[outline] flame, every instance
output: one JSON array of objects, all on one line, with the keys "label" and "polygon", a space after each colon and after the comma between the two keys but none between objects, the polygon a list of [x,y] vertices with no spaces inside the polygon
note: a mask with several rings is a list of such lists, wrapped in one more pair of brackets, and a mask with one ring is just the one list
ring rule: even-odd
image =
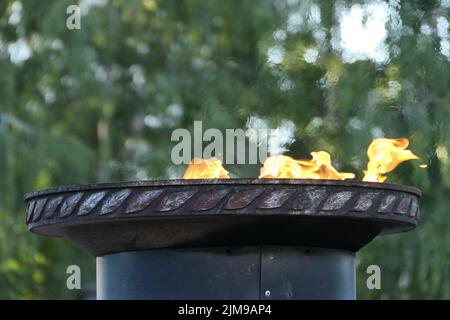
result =
[{"label": "flame", "polygon": [[268,157],[265,161],[263,166],[260,170],[260,174],[259,178],[299,178],[301,175],[302,169],[299,164],[298,161],[288,156],[279,155]]},{"label": "flame", "polygon": [[229,178],[228,171],[223,168],[222,163],[219,159],[215,158],[206,159],[194,158],[190,163],[183,176],[183,179],[220,179]]},{"label": "flame", "polygon": [[382,138],[373,140],[368,149],[367,153],[369,160],[367,170],[363,171],[365,175],[362,181],[384,182],[387,177],[383,174],[393,171],[401,162],[413,159],[420,159],[409,150],[406,150],[409,144],[409,140],[405,138],[395,139],[390,139]]},{"label": "flame", "polygon": [[312,179],[333,179],[342,180],[356,177],[353,173],[342,173],[337,171],[331,164],[331,157],[326,151],[320,151],[316,152],[311,152],[312,158],[311,160],[296,160],[288,156],[281,155],[268,157],[261,169],[259,178],[289,178]]},{"label": "flame", "polygon": [[317,179],[333,179],[342,180],[355,178],[355,174],[343,172],[339,172],[332,166],[331,162],[331,158],[330,154],[324,151],[320,151],[311,153],[313,159],[308,162],[313,164],[319,168],[315,173]]},{"label": "flame", "polygon": [[[267,158],[260,170],[260,178],[271,179],[269,178],[316,179],[329,179],[342,180],[355,178],[355,174],[346,172],[339,172],[332,166],[330,154],[324,151],[319,151],[315,152],[311,152],[312,160],[297,160],[285,155],[277,155]],[[382,138],[373,140],[368,149],[367,153],[369,160],[367,170],[363,171],[365,175],[362,181],[383,182],[388,178],[385,174],[391,172],[401,163],[408,160],[419,158],[409,150],[405,149],[409,146],[409,140],[405,138],[393,139]],[[222,162],[216,158],[204,159],[194,158],[190,163],[183,176],[183,179],[225,179],[230,178],[227,170],[222,166]],[[420,168],[426,168],[427,164],[421,164]]]}]

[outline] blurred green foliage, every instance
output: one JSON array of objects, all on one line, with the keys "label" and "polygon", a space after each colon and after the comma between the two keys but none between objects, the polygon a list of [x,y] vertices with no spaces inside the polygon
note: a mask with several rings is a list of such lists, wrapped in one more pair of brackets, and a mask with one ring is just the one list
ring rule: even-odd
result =
[{"label": "blurred green foliage", "polygon": [[[307,158],[312,150],[323,149],[331,153],[339,170],[361,173],[366,164],[366,149],[373,137],[409,137],[413,151],[429,165],[426,170],[419,168],[417,162],[402,164],[386,181],[412,185],[422,189],[422,220],[418,229],[407,234],[378,239],[358,253],[358,298],[450,298],[449,165],[450,125],[449,1],[329,1],[265,0],[261,1],[141,0],[84,0],[79,2],[82,10],[81,30],[68,30],[66,9],[74,0],[18,1],[4,0],[0,4],[0,298],[72,298],[76,295],[66,289],[66,266],[76,263],[82,267],[82,286],[95,282],[94,259],[65,241],[33,235],[25,228],[23,194],[36,189],[59,185],[138,179],[174,178],[181,175],[184,168],[171,166],[170,134],[176,127],[191,128],[194,120],[202,120],[205,128],[243,128],[249,115],[256,114],[269,120],[275,126],[282,119],[291,119],[297,125],[297,139],[288,153],[298,158]],[[372,264],[380,265],[382,272],[382,289],[371,291],[366,288],[366,267]],[[229,166],[235,176],[256,176],[257,166]],[[345,21],[359,21],[366,27],[358,37],[358,25],[345,29]]]}]

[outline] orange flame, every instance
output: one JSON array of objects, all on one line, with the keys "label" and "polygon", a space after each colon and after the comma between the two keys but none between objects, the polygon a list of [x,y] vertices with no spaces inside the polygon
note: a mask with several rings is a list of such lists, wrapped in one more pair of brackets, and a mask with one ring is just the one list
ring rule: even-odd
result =
[{"label": "orange flame", "polygon": [[222,163],[219,159],[215,158],[205,159],[194,158],[190,163],[183,176],[183,179],[220,179],[229,178],[228,171],[223,168]]},{"label": "orange flame", "polygon": [[296,160],[288,156],[281,155],[268,157],[261,169],[259,178],[289,178],[312,179],[335,179],[339,180],[350,179],[356,176],[352,173],[339,172],[332,166],[330,155],[324,151],[320,151],[316,152],[311,152],[312,158],[311,160]]},{"label": "orange flame", "polygon": [[295,178],[301,176],[302,169],[298,163],[298,161],[288,156],[279,155],[268,157],[265,161],[263,166],[260,170],[260,174],[259,178]]},{"label": "orange flame", "polygon": [[[333,179],[338,180],[353,179],[356,174],[344,172],[339,172],[332,166],[330,154],[324,151],[311,152],[312,160],[297,160],[285,155],[278,155],[267,158],[260,170],[260,178],[270,179],[270,178],[315,179]],[[410,151],[406,149],[409,144],[409,140],[405,138],[395,139],[382,138],[373,140],[368,149],[367,153],[369,160],[367,170],[363,171],[365,175],[362,181],[383,182],[388,178],[384,174],[391,172],[401,163],[408,160],[419,158]],[[183,176],[183,179],[225,179],[230,178],[227,170],[222,166],[222,162],[216,158],[204,159],[194,158],[190,163]],[[419,166],[426,169],[427,165],[424,164]]]},{"label": "orange flame", "polygon": [[363,181],[383,182],[388,178],[384,174],[392,171],[402,162],[413,159],[420,159],[409,150],[406,150],[409,144],[409,140],[405,138],[395,139],[390,139],[382,138],[373,140],[368,149],[367,153],[369,160],[367,170],[363,171],[365,175]]}]

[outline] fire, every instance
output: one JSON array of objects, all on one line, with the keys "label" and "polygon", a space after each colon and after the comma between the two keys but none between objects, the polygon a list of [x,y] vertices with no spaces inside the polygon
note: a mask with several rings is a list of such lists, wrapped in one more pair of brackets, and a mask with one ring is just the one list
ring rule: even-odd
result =
[{"label": "fire", "polygon": [[[270,179],[282,178],[289,179],[327,179],[342,180],[355,178],[355,174],[346,172],[339,172],[332,166],[330,154],[324,151],[319,151],[315,152],[311,152],[312,159],[308,160],[297,160],[291,157],[284,155],[277,155],[267,158],[260,170],[260,174],[259,178]],[[364,170],[364,176],[363,181],[379,182],[383,182],[388,178],[385,174],[391,172],[401,163],[408,160],[419,158],[409,150],[405,149],[409,146],[409,140],[405,138],[393,139],[382,138],[373,140],[368,149],[367,154],[369,159],[367,170]],[[206,159],[194,158],[190,163],[186,171],[183,176],[183,179],[229,179],[229,172],[222,166],[222,162],[216,158]],[[426,168],[427,164],[421,164],[420,168]]]},{"label": "fire", "polygon": [[272,156],[266,159],[263,166],[260,170],[260,174],[259,178],[295,178],[301,176],[302,169],[298,163],[298,161],[288,156],[279,155],[277,156]]},{"label": "fire", "polygon": [[331,161],[331,155],[324,151],[320,151],[311,153],[313,159],[309,161],[300,161],[303,163],[307,162],[309,166],[311,163],[317,167],[317,170],[313,171],[316,177],[311,177],[312,179],[316,178],[317,179],[335,179],[340,180],[351,179],[355,178],[355,174],[343,172],[339,172],[332,166]]},{"label": "fire", "polygon": [[335,179],[339,180],[350,179],[356,176],[352,173],[339,172],[331,165],[331,157],[326,151],[320,151],[316,152],[311,152],[312,158],[311,160],[296,160],[288,156],[281,155],[268,157],[261,169],[259,178],[288,178],[311,179]]},{"label": "fire", "polygon": [[373,140],[368,149],[367,153],[369,160],[367,170],[363,171],[365,175],[363,181],[383,182],[387,178],[384,174],[392,171],[402,162],[413,159],[420,159],[410,151],[406,149],[409,144],[409,140],[405,138],[395,139],[390,139],[382,138]]},{"label": "fire", "polygon": [[223,168],[222,163],[219,159],[215,158],[205,159],[194,158],[190,163],[183,176],[183,179],[220,179],[229,178],[228,171]]}]

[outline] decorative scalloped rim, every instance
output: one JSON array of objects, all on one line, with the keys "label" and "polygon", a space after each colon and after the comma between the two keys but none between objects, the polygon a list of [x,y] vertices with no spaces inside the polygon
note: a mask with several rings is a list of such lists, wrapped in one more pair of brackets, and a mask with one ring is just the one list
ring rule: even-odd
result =
[{"label": "decorative scalloped rim", "polygon": [[109,189],[117,189],[141,187],[156,187],[179,186],[212,185],[214,186],[219,185],[276,185],[313,186],[334,186],[357,187],[367,187],[377,189],[384,189],[400,191],[414,194],[419,197],[421,196],[421,190],[411,186],[385,183],[359,181],[353,180],[310,179],[243,179],[182,179],[160,180],[149,180],[103,183],[79,185],[70,185],[51,188],[35,191],[25,194],[24,198],[25,202],[32,198],[52,194],[79,191],[85,191]]},{"label": "decorative scalloped rim", "polygon": [[[30,229],[43,225],[56,224],[73,221],[82,221],[118,218],[127,218],[138,216],[153,217],[216,214],[273,215],[308,215],[365,218],[363,217],[375,218],[386,221],[416,224],[420,215],[418,201],[420,191],[412,187],[350,181],[314,180],[260,180],[230,179],[228,180],[201,180],[177,180],[112,184],[102,184],[91,186],[72,186],[35,192],[25,196],[28,206],[26,223]],[[239,192],[261,189],[253,198],[241,199],[240,206],[230,205],[230,199],[239,199]],[[136,206],[135,197],[141,197],[142,206]]]}]

